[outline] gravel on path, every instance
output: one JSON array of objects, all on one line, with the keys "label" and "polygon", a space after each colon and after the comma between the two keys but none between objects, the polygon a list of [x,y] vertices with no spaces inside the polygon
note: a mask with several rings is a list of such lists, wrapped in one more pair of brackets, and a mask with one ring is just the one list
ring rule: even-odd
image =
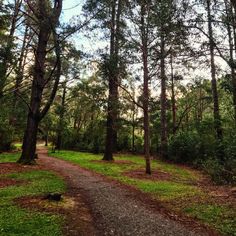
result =
[{"label": "gravel on path", "polygon": [[94,217],[94,223],[98,233],[95,235],[104,236],[126,236],[130,235],[135,236],[192,236],[211,235],[208,231],[192,229],[191,228],[171,219],[156,211],[147,208],[143,202],[130,196],[131,194],[129,190],[124,188],[109,181],[104,180],[102,177],[84,169],[72,163],[52,157],[47,156],[47,150],[41,149],[38,151],[40,163],[44,166],[59,173],[66,178],[68,184],[69,181],[69,186],[75,188],[80,192],[81,192],[86,201],[89,205],[91,212]]}]

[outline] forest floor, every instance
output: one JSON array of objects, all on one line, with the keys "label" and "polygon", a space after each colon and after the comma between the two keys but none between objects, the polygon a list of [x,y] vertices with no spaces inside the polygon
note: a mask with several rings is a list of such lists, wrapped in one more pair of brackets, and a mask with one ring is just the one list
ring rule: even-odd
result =
[{"label": "forest floor", "polygon": [[[177,236],[206,235],[218,235],[206,227],[203,227],[198,224],[193,225],[193,221],[184,223],[173,219],[165,212],[163,207],[156,205],[147,195],[112,180],[98,174],[82,168],[75,164],[66,161],[48,157],[46,150],[38,150],[39,156],[39,163],[46,166],[51,170],[57,171],[60,175],[65,177],[67,183],[71,188],[76,189],[83,195],[86,202],[90,209],[93,216],[94,224],[98,230],[97,235],[164,235],[169,236],[173,235]],[[127,162],[119,162],[123,164]]]},{"label": "forest floor", "polygon": [[[35,221],[28,224],[32,227],[41,215],[37,230],[24,227],[25,235],[35,235],[35,231],[40,229],[41,235],[60,235],[60,226],[63,225],[63,235],[100,235],[178,235],[182,236],[193,235],[218,235],[223,234],[236,235],[235,228],[236,219],[235,212],[236,203],[235,198],[231,193],[231,188],[214,186],[207,177],[196,171],[184,166],[179,166],[158,162],[153,163],[154,171],[152,177],[144,174],[142,158],[135,156],[117,156],[116,161],[108,164],[100,160],[102,156],[68,151],[63,151],[54,154],[49,153],[60,158],[49,157],[45,148],[40,147],[38,151],[39,156],[38,165],[33,167],[23,167],[13,163],[0,164],[1,170],[5,173],[0,173],[0,196],[7,198],[9,190],[13,189],[10,200],[16,203],[10,206],[15,208],[15,213],[24,211],[24,215],[17,214],[15,221],[10,220],[11,224],[2,223],[9,215],[1,209],[0,214],[0,235],[18,235],[6,233],[13,224],[16,232],[30,216]],[[50,192],[62,192],[63,200],[57,203],[46,200],[41,197]],[[18,158],[18,154],[5,155],[1,153],[0,162],[12,162]],[[66,189],[64,188],[61,180],[65,181]],[[5,203],[0,200],[1,208]],[[5,180],[1,181],[4,175]],[[19,220],[20,216],[24,218]]]}]

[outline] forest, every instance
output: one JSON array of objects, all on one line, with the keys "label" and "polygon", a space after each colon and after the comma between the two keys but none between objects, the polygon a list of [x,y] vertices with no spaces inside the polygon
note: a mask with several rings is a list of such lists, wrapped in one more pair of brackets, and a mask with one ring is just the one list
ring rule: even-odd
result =
[{"label": "forest", "polygon": [[[191,235],[236,235],[236,26],[236,0],[230,0],[53,0],[0,0],[0,199],[0,235]],[[153,206],[158,217],[144,209],[136,201]],[[163,229],[161,223],[150,227],[152,220],[161,222],[164,215],[169,222]],[[139,229],[131,219],[130,215],[144,220]],[[121,212],[122,204],[130,227],[125,228]],[[10,217],[8,210],[9,205],[14,219],[7,224],[4,219]],[[64,227],[59,213],[66,216],[68,227]],[[81,179],[81,183],[75,183],[70,179]],[[75,217],[83,207],[81,217]],[[129,192],[131,201],[124,198]],[[137,212],[130,206],[137,204]],[[111,186],[115,188],[114,192],[108,190]],[[113,203],[116,208],[110,208]]]}]

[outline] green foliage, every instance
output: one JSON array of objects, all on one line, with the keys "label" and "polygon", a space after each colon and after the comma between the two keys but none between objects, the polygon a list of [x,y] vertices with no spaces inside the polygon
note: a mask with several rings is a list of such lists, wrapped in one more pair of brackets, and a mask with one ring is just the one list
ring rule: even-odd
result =
[{"label": "green foliage", "polygon": [[34,236],[32,235],[47,236],[57,236],[62,235],[60,224],[61,225],[62,221],[60,216],[47,213],[40,213],[35,211],[31,211],[17,207],[13,200],[20,197],[39,195],[44,194],[50,192],[64,192],[65,188],[64,182],[59,178],[50,172],[46,171],[30,171],[32,172],[19,173],[15,173],[3,176],[0,178],[9,178],[24,181],[28,184],[24,184],[15,186],[11,186],[0,189],[0,235],[7,235],[11,236],[16,235]]},{"label": "green foliage", "polygon": [[219,183],[228,184],[226,183],[235,184],[236,182],[236,145],[235,136],[231,136],[226,138],[225,139],[222,144],[217,148],[221,149],[219,151],[221,154],[223,151],[223,156],[220,160],[215,158],[208,161],[212,164],[206,163],[208,164],[206,169],[211,175],[216,182]]},{"label": "green foliage", "polygon": [[[9,124],[9,109],[5,107],[4,106],[1,110],[0,115],[0,151],[8,151],[11,149],[11,145],[13,141],[14,137],[14,131],[13,127]],[[2,101],[4,100],[0,100],[0,102]]]},{"label": "green foliage", "polygon": [[202,168],[209,174],[216,183],[224,184],[231,183],[235,183],[236,179],[236,155],[235,157],[236,150],[236,146],[234,137],[226,138],[222,143],[217,143],[214,138],[209,134],[205,134],[206,131],[202,131],[201,134],[196,132],[188,131],[186,132],[181,132],[174,136],[169,140],[169,158],[175,162],[192,164]]},{"label": "green foliage", "polygon": [[199,155],[202,155],[201,150],[201,143],[200,136],[195,132],[181,132],[174,136],[169,140],[169,157],[173,160],[177,162],[188,163],[193,163],[193,161],[197,158],[199,158]]}]

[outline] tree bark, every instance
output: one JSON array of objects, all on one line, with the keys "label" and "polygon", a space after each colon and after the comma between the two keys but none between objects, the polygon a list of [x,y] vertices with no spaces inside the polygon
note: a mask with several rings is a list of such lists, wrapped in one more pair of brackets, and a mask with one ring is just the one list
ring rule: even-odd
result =
[{"label": "tree bark", "polygon": [[132,119],[132,152],[135,153],[135,105],[133,104]]},{"label": "tree bark", "polygon": [[67,87],[66,80],[63,84],[63,91],[61,103],[60,118],[59,116],[58,132],[56,145],[56,149],[59,150],[61,149],[62,143],[62,136],[63,126],[65,110],[65,106],[66,92],[66,85]]},{"label": "tree bark", "polygon": [[34,164],[35,162],[35,158],[36,144],[38,128],[39,124],[38,120],[35,119],[32,114],[29,114],[28,116],[27,125],[24,136],[22,149],[22,153],[20,158],[18,161],[18,163],[29,165]]},{"label": "tree bark", "polygon": [[[234,65],[234,50],[236,50],[236,28],[235,24],[236,22],[232,6],[229,6],[228,2],[226,1],[225,0],[225,4],[227,19],[227,28],[229,45],[230,53],[230,63],[231,61]],[[232,87],[233,91],[232,92],[233,98],[234,116],[234,122],[236,127],[236,79],[235,66],[230,66],[231,70],[232,83]],[[230,21],[232,24],[232,29],[230,23]]]},{"label": "tree bark", "polygon": [[30,164],[34,163],[34,159],[36,146],[37,135],[40,115],[40,109],[44,84],[44,75],[45,71],[44,70],[46,55],[47,42],[50,34],[50,31],[48,27],[45,27],[40,29],[38,45],[36,53],[36,57],[34,71],[34,76],[31,95],[30,110],[28,116],[27,123],[27,127],[25,131],[21,156],[18,162],[24,164]]},{"label": "tree bark", "polygon": [[231,3],[235,11],[236,11],[236,0],[231,0]]},{"label": "tree bark", "polygon": [[144,148],[146,167],[146,174],[151,174],[151,170],[150,151],[150,137],[149,116],[149,80],[148,59],[148,43],[147,28],[145,20],[146,12],[145,7],[146,9],[146,6],[143,2],[141,5],[141,25],[142,45],[142,53],[143,73],[143,103],[144,125]]},{"label": "tree bark", "polygon": [[112,2],[111,17],[111,29],[110,42],[110,46],[109,79],[108,77],[109,83],[109,92],[108,103],[107,116],[106,131],[106,135],[105,150],[103,160],[109,161],[113,161],[113,154],[117,149],[117,131],[118,127],[117,123],[118,115],[118,106],[119,106],[118,102],[119,96],[118,92],[119,80],[119,58],[120,44],[119,46],[120,38],[120,21],[122,10],[122,0],[115,0]]},{"label": "tree bark", "polygon": [[[23,143],[22,152],[21,156],[18,162],[24,164],[33,164],[35,161],[35,154],[37,138],[38,127],[41,120],[46,114],[55,96],[57,89],[59,81],[61,69],[60,56],[60,49],[59,42],[56,35],[55,30],[56,26],[58,22],[62,7],[62,0],[58,1],[55,0],[54,6],[51,10],[51,14],[47,15],[47,4],[45,0],[41,0],[38,4],[39,10],[39,15],[37,16],[39,21],[39,27],[38,42],[35,55],[35,62],[33,79],[29,109],[27,121],[27,126],[24,135]],[[40,110],[42,101],[42,96],[44,88],[46,83],[45,72],[45,64],[47,52],[47,47],[49,38],[52,32],[54,37],[55,50],[57,59],[56,65],[57,66],[55,82],[48,101],[42,110]]]},{"label": "tree bark", "polygon": [[[114,112],[115,108],[115,98],[116,94],[115,87],[115,81],[114,72],[109,68],[109,87],[108,106],[107,115],[106,132],[106,136],[105,151],[104,155],[103,160],[110,161],[114,160],[113,159],[114,140],[115,134],[114,130],[115,116]],[[112,4],[111,17],[111,25],[110,46],[110,63],[113,63],[113,61],[115,50],[115,32],[116,4],[116,0],[113,0]],[[112,67],[111,64],[110,67]]]},{"label": "tree bark", "polygon": [[211,76],[212,92],[214,107],[214,124],[217,138],[220,142],[222,140],[223,134],[221,124],[221,120],[219,108],[218,94],[216,76],[215,58],[214,53],[214,42],[212,24],[212,20],[211,7],[210,0],[207,0],[207,7],[208,25],[209,43],[210,49],[211,69]]},{"label": "tree bark", "polygon": [[14,92],[13,103],[13,109],[12,116],[10,120],[10,123],[14,125],[15,116],[17,115],[16,113],[18,102],[18,96],[20,89],[21,84],[23,80],[25,64],[25,58],[27,55],[27,42],[28,30],[29,28],[26,24],[25,29],[23,42],[19,59],[18,65],[16,71],[16,76]]},{"label": "tree bark", "polygon": [[166,158],[167,156],[167,127],[166,108],[166,84],[165,65],[165,41],[163,29],[161,31],[161,66],[160,64],[161,72],[161,141],[160,154],[162,158]]},{"label": "tree bark", "polygon": [[176,117],[176,107],[175,90],[174,77],[173,60],[173,56],[171,52],[170,56],[170,60],[171,72],[171,95],[172,111],[172,123],[173,127],[172,130],[174,136],[177,130]]}]

